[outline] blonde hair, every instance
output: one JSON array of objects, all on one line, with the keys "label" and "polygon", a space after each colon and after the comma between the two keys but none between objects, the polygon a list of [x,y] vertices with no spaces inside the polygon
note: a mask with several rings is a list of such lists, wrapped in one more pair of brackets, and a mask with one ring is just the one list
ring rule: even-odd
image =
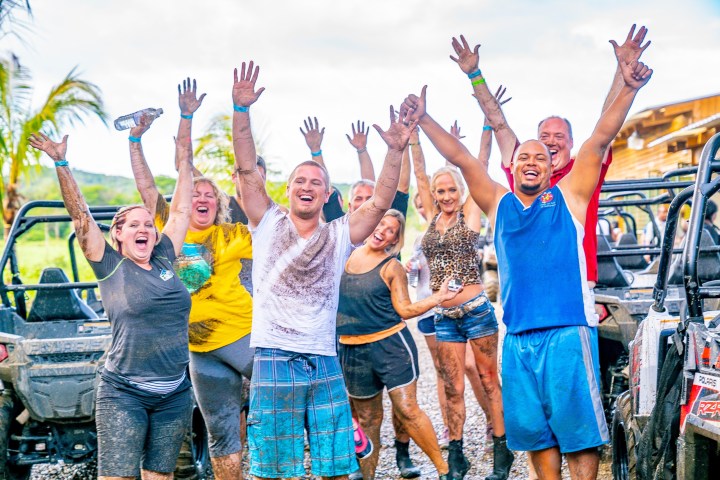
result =
[{"label": "blonde hair", "polygon": [[[113,247],[122,255],[122,246],[117,239],[117,232],[122,229],[127,220],[127,214],[131,211],[137,209],[144,209],[152,218],[152,213],[149,209],[142,205],[132,205],[121,208],[114,216],[110,228],[110,236]],[[160,236],[156,226],[154,226],[156,237],[156,245],[158,242]]]},{"label": "blonde hair", "polygon": [[458,171],[454,168],[445,166],[441,168],[434,173],[431,178],[430,185],[431,192],[434,196],[436,188],[435,189],[435,184],[438,178],[443,175],[450,175],[454,181],[460,193],[461,201],[465,196],[465,185],[462,177]]},{"label": "blonde hair", "polygon": [[405,218],[403,214],[399,211],[395,209],[389,209],[382,218],[390,216],[394,218],[399,222],[399,227],[396,234],[397,240],[395,244],[388,246],[385,250],[388,255],[394,256],[398,254],[402,249],[404,245],[405,222]]},{"label": "blonde hair", "polygon": [[193,178],[193,192],[199,183],[205,183],[211,186],[216,197],[217,207],[216,215],[213,224],[218,225],[229,222],[230,218],[229,203],[228,195],[221,191],[217,184],[212,179],[202,176]]}]

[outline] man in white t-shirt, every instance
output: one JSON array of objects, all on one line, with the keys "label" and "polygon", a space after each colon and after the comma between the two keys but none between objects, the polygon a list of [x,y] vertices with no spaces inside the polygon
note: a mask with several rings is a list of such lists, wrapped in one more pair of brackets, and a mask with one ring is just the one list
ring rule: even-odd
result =
[{"label": "man in white t-shirt", "polygon": [[662,204],[658,206],[656,218],[656,222],[659,232],[659,238],[654,230],[653,223],[649,222],[645,227],[643,233],[643,243],[646,245],[660,245],[665,230],[665,226],[668,214],[668,204]]},{"label": "man in white t-shirt", "polygon": [[268,197],[263,179],[257,169],[255,146],[250,126],[249,109],[265,88],[254,90],[259,70],[251,61],[247,66],[243,63],[240,76],[236,70],[232,96],[234,104],[233,135],[236,173],[239,179],[243,205],[253,236],[253,262],[254,308],[251,346],[256,347],[248,422],[248,437],[250,456],[250,473],[258,478],[299,477],[306,475],[303,464],[305,428],[310,448],[312,474],[326,478],[344,478],[357,469],[350,408],[344,382],[336,353],[336,318],[340,279],[347,259],[354,245],[359,245],[370,235],[392,203],[397,187],[403,151],[416,122],[406,125],[397,121],[391,106],[391,126],[386,132],[374,126],[388,146],[388,152],[372,198],[352,213],[326,224],[320,222],[321,209],[331,195],[328,172],[318,162],[306,161],[297,166],[290,175],[287,190],[290,206],[289,213],[285,213]]}]

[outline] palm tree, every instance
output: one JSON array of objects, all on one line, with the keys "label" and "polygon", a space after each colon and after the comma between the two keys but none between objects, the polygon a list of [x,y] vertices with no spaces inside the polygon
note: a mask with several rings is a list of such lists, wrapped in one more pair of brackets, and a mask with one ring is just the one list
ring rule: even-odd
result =
[{"label": "palm tree", "polygon": [[65,127],[83,121],[84,116],[97,116],[106,126],[108,117],[105,111],[99,88],[95,85],[80,78],[74,67],[61,82],[52,88],[41,107],[34,111],[31,104],[32,89],[30,72],[14,58],[0,60],[0,207],[6,235],[23,200],[17,188],[20,175],[26,173],[31,166],[39,164],[39,152],[32,150],[26,141],[32,132],[42,131],[57,137]]},{"label": "palm tree", "polygon": [[0,0],[0,38],[1,38],[10,33],[14,33],[9,30],[9,26],[12,24],[21,28],[21,29],[26,27],[23,21],[19,20],[15,17],[15,12],[19,9],[23,9],[30,16],[32,13],[29,0]]}]

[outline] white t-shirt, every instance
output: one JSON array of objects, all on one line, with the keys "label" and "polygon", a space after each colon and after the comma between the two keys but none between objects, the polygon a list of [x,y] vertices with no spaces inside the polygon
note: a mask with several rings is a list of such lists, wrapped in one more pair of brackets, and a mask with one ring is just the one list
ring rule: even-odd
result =
[{"label": "white t-shirt", "polygon": [[288,215],[273,204],[267,211],[257,227],[252,230],[253,242],[253,317],[251,341],[251,347],[276,348],[292,352],[336,356],[336,319],[339,295],[339,285],[345,264],[353,248],[350,239],[348,216],[344,216],[326,224],[321,224],[309,239],[301,238]]}]

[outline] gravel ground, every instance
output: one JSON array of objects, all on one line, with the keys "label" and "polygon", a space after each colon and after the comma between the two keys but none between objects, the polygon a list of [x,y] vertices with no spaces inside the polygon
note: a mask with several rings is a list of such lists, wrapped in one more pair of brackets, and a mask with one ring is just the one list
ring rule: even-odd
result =
[{"label": "gravel ground", "polygon": [[[492,453],[486,453],[485,430],[486,424],[484,415],[473,395],[470,386],[466,380],[466,394],[467,418],[465,426],[465,454],[473,465],[466,477],[467,480],[475,480],[484,479],[492,471]],[[433,364],[423,337],[418,333],[414,322],[409,322],[419,350],[421,375],[418,384],[418,400],[422,409],[428,414],[437,432],[441,432],[443,427],[441,415],[437,401],[436,384]],[[395,455],[393,443],[394,434],[390,420],[390,404],[386,394],[385,399],[385,419],[382,431],[382,448],[376,475],[376,479],[400,479],[399,472],[395,464]],[[58,479],[79,480],[89,480],[95,478],[96,472],[94,465],[80,466],[34,466],[32,480],[54,480]],[[433,465],[415,444],[411,442],[411,455],[416,464],[422,469],[422,479],[437,479],[437,474]],[[528,479],[527,456],[523,453],[516,453],[516,459],[511,472],[511,479]],[[609,456],[606,448],[601,464],[598,478],[602,480],[612,480]],[[563,478],[570,478],[566,466],[563,466]],[[499,318],[501,317],[501,306],[494,304]]]}]

